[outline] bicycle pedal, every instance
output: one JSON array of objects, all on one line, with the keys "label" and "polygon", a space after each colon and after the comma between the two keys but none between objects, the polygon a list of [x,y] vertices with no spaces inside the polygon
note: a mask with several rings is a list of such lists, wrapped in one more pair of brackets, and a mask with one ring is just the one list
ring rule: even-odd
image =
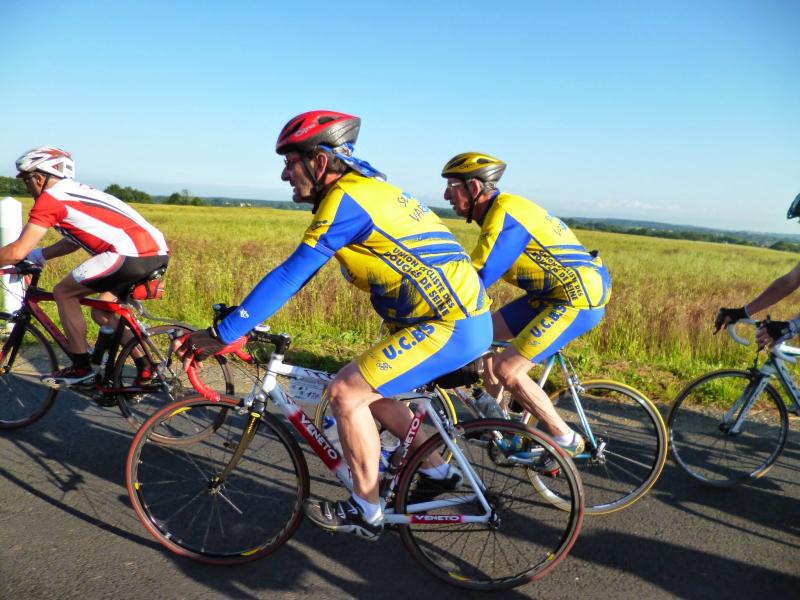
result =
[{"label": "bicycle pedal", "polygon": [[553,470],[540,470],[534,469],[538,475],[554,479],[559,477],[561,473],[561,468],[557,468]]},{"label": "bicycle pedal", "polygon": [[118,405],[118,400],[117,396],[113,395],[106,395],[99,392],[90,396],[93,401],[99,405],[103,407],[110,407]]}]

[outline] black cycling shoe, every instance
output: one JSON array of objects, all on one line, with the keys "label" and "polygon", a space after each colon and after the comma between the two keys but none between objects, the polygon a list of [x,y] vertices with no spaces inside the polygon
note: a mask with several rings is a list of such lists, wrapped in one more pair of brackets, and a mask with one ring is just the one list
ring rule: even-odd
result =
[{"label": "black cycling shoe", "polygon": [[332,533],[351,533],[370,541],[374,541],[378,539],[383,529],[383,523],[372,524],[366,521],[361,508],[352,498],[344,501],[317,501],[305,500],[304,505],[304,511],[307,517],[318,526]]},{"label": "black cycling shoe", "polygon": [[447,476],[441,479],[437,479],[420,472],[415,486],[408,498],[407,505],[428,502],[434,499],[442,493],[451,492],[457,489],[463,483],[463,477],[460,471],[449,465]]}]

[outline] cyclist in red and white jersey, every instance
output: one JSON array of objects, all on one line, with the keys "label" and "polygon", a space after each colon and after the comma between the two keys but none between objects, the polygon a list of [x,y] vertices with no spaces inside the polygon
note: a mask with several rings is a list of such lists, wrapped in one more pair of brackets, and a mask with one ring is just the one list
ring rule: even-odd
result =
[{"label": "cyclist in red and white jersey", "polygon": [[[0,264],[11,264],[26,258],[41,265],[50,259],[62,256],[82,248],[92,255],[54,286],[53,291],[61,322],[67,336],[72,364],[42,379],[47,383],[55,386],[80,383],[94,378],[86,338],[86,326],[80,304],[80,298],[100,292],[99,300],[114,301],[135,283],[145,278],[154,271],[167,265],[169,250],[163,234],[126,203],[108,194],[74,181],[75,164],[70,154],[55,147],[40,147],[26,152],[16,161],[17,177],[23,180],[34,201],[28,220],[18,239],[0,249]],[[44,248],[36,247],[51,226],[64,237],[59,241]],[[92,310],[92,318],[100,325],[114,326],[117,318],[107,312]],[[148,368],[142,357],[137,365],[142,376]]]}]

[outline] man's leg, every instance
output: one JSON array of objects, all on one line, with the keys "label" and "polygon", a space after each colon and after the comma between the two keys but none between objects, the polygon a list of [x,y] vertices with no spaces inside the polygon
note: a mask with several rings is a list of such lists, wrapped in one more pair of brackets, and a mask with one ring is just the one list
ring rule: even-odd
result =
[{"label": "man's leg", "polygon": [[83,315],[80,303],[80,299],[97,292],[77,282],[72,274],[68,274],[52,289],[62,326],[66,335],[70,353],[77,355],[89,354],[86,338],[87,327]]},{"label": "man's leg", "polygon": [[[305,502],[306,513],[315,523],[331,531],[349,531],[374,540],[380,532],[381,507],[379,503],[378,466],[380,455],[380,438],[369,406],[388,396],[414,388],[464,364],[464,357],[476,356],[488,346],[491,336],[489,313],[452,322],[434,321],[400,329],[367,351],[340,371],[328,389],[332,411],[337,420],[338,432],[344,455],[353,475],[353,500],[346,502]],[[409,421],[406,407],[390,408],[383,402],[382,407],[393,427],[402,435],[400,425]],[[424,473],[429,478],[458,485],[461,475],[450,473],[447,467],[446,472]]]},{"label": "man's leg", "polygon": [[333,413],[336,417],[338,433],[344,456],[353,477],[353,497],[345,501],[305,501],[304,509],[309,519],[326,530],[349,532],[375,541],[381,533],[383,514],[379,499],[378,478],[378,464],[380,453],[380,440],[368,405],[382,397],[366,381],[359,371],[357,362],[353,361],[340,371],[328,388]]},{"label": "man's leg", "polygon": [[[93,320],[100,326],[114,328],[120,318],[115,313],[92,308],[90,313]],[[111,292],[105,291],[98,295],[97,299],[107,302],[117,302],[118,298]]]},{"label": "man's leg", "polygon": [[[510,305],[500,310],[501,316],[506,322],[508,331],[518,331],[511,346],[495,359],[493,367],[494,373],[502,384],[509,388],[516,399],[542,422],[545,428],[564,447],[575,439],[571,430],[554,408],[548,396],[527,374],[534,363],[547,359],[569,342],[594,327],[603,317],[605,309],[579,309],[558,303],[534,302],[532,319],[522,328],[519,324],[526,316],[518,302],[516,311],[507,311]],[[517,321],[509,324],[509,319]]]},{"label": "man's leg", "polygon": [[569,434],[571,430],[564,420],[560,417],[546,393],[528,376],[528,372],[532,366],[530,360],[524,357],[513,347],[509,347],[494,359],[494,372],[500,382],[511,391],[513,395],[523,406],[527,410],[538,418],[542,422],[549,433],[554,436],[563,436]]},{"label": "man's leg", "polygon": [[[413,419],[413,413],[406,405],[399,401],[389,398],[381,398],[370,405],[370,409],[373,415],[380,423],[400,440],[404,440]],[[445,463],[437,453],[433,453],[423,462],[423,468],[437,467]],[[428,437],[420,428],[410,448],[414,450],[427,440]]]},{"label": "man's leg", "polygon": [[[494,371],[494,365],[497,355],[502,352],[495,349],[484,358],[484,363],[483,386],[487,393],[497,400],[503,395],[504,387],[497,377]],[[500,312],[496,312],[492,315],[493,341],[507,341],[514,338],[514,334],[507,325],[505,320]]]},{"label": "man's leg", "polygon": [[381,399],[381,395],[372,389],[361,374],[356,361],[352,361],[340,371],[328,388],[332,411],[337,421],[337,427],[344,454],[353,476],[353,490],[357,495],[371,503],[377,504],[379,499],[378,490],[378,464],[380,456],[380,440],[369,406],[373,402]]},{"label": "man's leg", "polygon": [[[119,321],[120,317],[112,312],[104,311],[92,308],[91,313],[92,319],[101,327],[115,329]],[[111,292],[106,291],[101,293],[97,299],[107,302],[118,302],[118,297]],[[143,357],[144,353],[140,346],[138,345],[132,349],[131,355],[135,361]],[[120,341],[123,345],[129,341],[133,336],[129,328],[125,328]]]}]

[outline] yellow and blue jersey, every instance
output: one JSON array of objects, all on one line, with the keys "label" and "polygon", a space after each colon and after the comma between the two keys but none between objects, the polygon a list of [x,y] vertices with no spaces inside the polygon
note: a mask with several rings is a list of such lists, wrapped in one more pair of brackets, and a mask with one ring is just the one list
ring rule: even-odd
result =
[{"label": "yellow and blue jersey", "polygon": [[333,256],[339,262],[344,277],[359,288],[370,293],[373,307],[392,328],[400,328],[432,320],[453,321],[481,314],[488,310],[490,302],[465,250],[439,218],[411,195],[392,185],[350,171],[333,183],[321,201],[300,245],[290,257],[266,276],[234,312],[217,325],[222,341],[233,341],[273,314]]},{"label": "yellow and blue jersey", "polygon": [[611,287],[610,277],[600,258],[589,253],[572,232],[561,220],[549,214],[546,210],[524,197],[500,192],[494,196],[481,224],[481,232],[471,258],[486,288],[500,278],[523,290],[530,296],[546,301],[558,302],[576,308],[596,308],[604,306],[610,297]]},{"label": "yellow and blue jersey", "polygon": [[370,293],[373,307],[387,323],[403,326],[430,319],[453,320],[479,314],[488,309],[488,299],[471,266],[470,257],[437,215],[411,195],[392,185],[351,172],[340,178],[320,203],[314,221],[304,234],[303,243],[329,256],[334,256],[340,264],[343,276],[358,288]]}]

